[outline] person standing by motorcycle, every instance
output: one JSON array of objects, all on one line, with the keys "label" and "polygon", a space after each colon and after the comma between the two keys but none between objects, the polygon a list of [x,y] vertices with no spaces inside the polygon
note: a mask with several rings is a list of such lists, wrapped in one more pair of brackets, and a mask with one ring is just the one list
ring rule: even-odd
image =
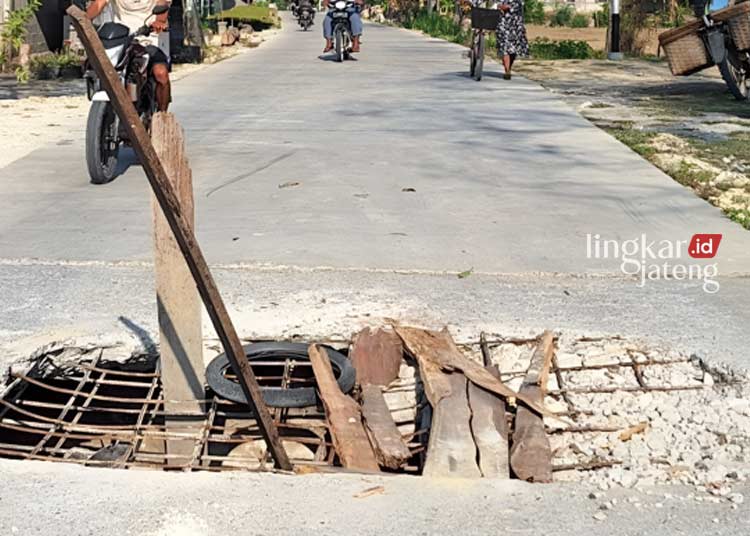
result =
[{"label": "person standing by motorcycle", "polygon": [[[170,5],[166,0],[92,0],[86,9],[87,17],[99,25],[108,22],[117,22],[127,26],[132,33],[143,26],[144,21],[150,16],[155,5]],[[167,111],[171,98],[171,88],[168,65],[169,61],[167,55],[158,47],[156,34],[167,30],[168,24],[168,11],[157,16],[150,24],[153,33],[145,37],[139,37],[138,40],[144,45],[149,56],[149,68],[155,81],[155,95],[158,111]]]},{"label": "person standing by motorcycle", "polygon": [[[354,6],[347,8],[352,34],[352,45],[351,52],[360,52],[360,37],[363,31],[363,26],[360,14],[361,7],[364,3],[364,0],[354,0]],[[333,50],[333,22],[332,11],[329,10],[324,20],[323,25],[324,36],[326,40],[326,44],[323,53]],[[323,5],[327,10],[330,4],[330,0],[324,0]]]}]

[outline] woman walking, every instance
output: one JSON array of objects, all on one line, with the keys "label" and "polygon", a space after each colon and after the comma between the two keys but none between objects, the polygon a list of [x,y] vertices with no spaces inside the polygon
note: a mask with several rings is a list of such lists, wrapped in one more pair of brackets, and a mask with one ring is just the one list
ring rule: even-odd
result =
[{"label": "woman walking", "polygon": [[501,0],[498,7],[502,12],[498,24],[496,32],[498,54],[502,59],[503,65],[505,70],[504,79],[510,80],[512,66],[517,56],[527,56],[529,49],[523,17],[523,0]]}]

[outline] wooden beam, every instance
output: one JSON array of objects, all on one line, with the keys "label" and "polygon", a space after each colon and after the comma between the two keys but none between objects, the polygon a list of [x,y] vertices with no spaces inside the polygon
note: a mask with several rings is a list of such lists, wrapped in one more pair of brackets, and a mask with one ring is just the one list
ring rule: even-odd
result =
[{"label": "wooden beam", "polygon": [[[468,398],[471,411],[471,430],[478,452],[479,468],[484,478],[492,478],[505,479],[509,478],[509,458],[507,422],[505,417],[506,405],[502,398],[470,382],[468,388]],[[500,380],[500,370],[494,365],[488,365],[487,370],[494,376]]]},{"label": "wooden beam", "polygon": [[354,337],[351,352],[351,360],[356,370],[358,384],[362,386],[370,384],[386,386],[398,377],[403,355],[403,347],[400,339],[394,332],[381,329],[370,330],[367,326]]},{"label": "wooden beam", "polygon": [[378,461],[381,466],[395,470],[401,467],[411,456],[409,449],[395,423],[391,413],[386,403],[380,386],[374,385],[365,385],[362,389],[362,413],[366,427],[369,432]]},{"label": "wooden beam", "polygon": [[[187,413],[198,414],[204,411],[203,402],[198,402],[205,398],[205,366],[203,360],[201,304],[195,283],[156,198],[152,194],[152,206],[155,261],[155,275],[159,328],[161,377],[165,403],[165,425],[170,432],[189,432],[201,428],[204,419],[186,418]],[[156,113],[152,120],[152,141],[156,152],[175,191],[183,213],[192,232],[194,232],[194,208],[192,174],[185,151],[183,131],[173,115],[168,113]],[[170,439],[166,441],[167,454],[181,456],[168,458],[168,465],[183,465],[191,460],[196,441],[191,439]]]},{"label": "wooden beam", "polygon": [[[541,404],[522,393],[515,392],[494,376],[481,365],[469,359],[461,353],[446,328],[440,332],[398,325],[394,327],[409,352],[419,362],[420,370],[424,368],[434,368],[448,372],[458,371],[463,372],[467,379],[481,387],[507,399],[512,398],[518,399],[543,415],[556,416]],[[434,408],[430,392],[426,388],[426,393]]]},{"label": "wooden beam", "polygon": [[480,478],[481,473],[477,464],[477,450],[473,438],[470,424],[471,414],[468,401],[466,377],[460,373],[445,373],[439,370],[439,374],[446,376],[445,382],[441,381],[432,388],[441,389],[444,384],[449,386],[449,392],[441,391],[437,404],[432,405],[433,411],[426,458],[423,469],[423,476],[437,477]]},{"label": "wooden beam", "polygon": [[259,427],[278,468],[292,471],[292,466],[280,440],[277,429],[265,404],[258,383],[246,358],[240,341],[200,248],[179,203],[178,199],[145,129],[99,39],[95,29],[83,11],[72,4],[67,11],[86,50],[88,60],[97,73],[119,119],[129,138],[178,245],[190,270],[209,316],[251,408],[258,420]]},{"label": "wooden beam", "polygon": [[[518,478],[534,482],[552,482],[552,454],[549,440],[545,432],[543,418],[539,413],[523,405],[519,405],[516,414],[510,460],[511,468]],[[532,356],[528,370],[519,392],[541,404],[545,395],[549,371],[554,354],[554,342],[553,333],[545,330]]]},{"label": "wooden beam", "polygon": [[330,427],[333,443],[342,465],[346,468],[368,471],[379,471],[378,463],[362,423],[362,417],[359,406],[353,399],[341,392],[333,372],[327,353],[315,345],[310,345],[308,352],[316,381],[317,387]]}]

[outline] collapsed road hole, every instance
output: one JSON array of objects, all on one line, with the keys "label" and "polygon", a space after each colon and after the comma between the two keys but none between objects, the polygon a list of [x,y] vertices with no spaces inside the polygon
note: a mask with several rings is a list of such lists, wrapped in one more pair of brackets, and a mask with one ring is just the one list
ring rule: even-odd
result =
[{"label": "collapsed road hole", "polygon": [[[727,368],[713,367],[690,355],[619,338],[578,338],[559,336],[546,387],[545,406],[569,422],[544,417],[544,428],[552,450],[552,468],[555,481],[586,481],[600,486],[673,483],[684,483],[708,486],[725,479],[747,479],[750,459],[750,393],[747,374]],[[32,366],[12,370],[0,392],[0,457],[65,461],[95,466],[206,470],[259,470],[272,468],[259,432],[247,407],[206,388],[205,411],[192,415],[194,429],[184,432],[168,427],[156,356],[138,355],[126,361],[111,360],[108,348],[81,349],[65,347],[37,355]],[[428,456],[433,412],[426,398],[418,364],[407,351],[402,357],[397,377],[382,392],[389,411],[409,450],[409,459],[395,471],[419,475]],[[325,414],[318,400],[305,407],[270,408],[293,463],[332,468],[340,464]],[[498,338],[486,340],[491,362],[498,367],[503,382],[516,391],[523,382],[537,339]],[[261,364],[253,369],[266,388],[298,384],[312,389],[312,368],[301,359],[297,367]],[[195,445],[189,458],[166,454],[165,442],[188,439]],[[470,340],[457,344],[464,356],[481,363],[480,341]],[[351,341],[328,342],[349,362]],[[510,403],[505,414],[511,437],[517,406]],[[350,395],[361,401],[358,387]]]}]

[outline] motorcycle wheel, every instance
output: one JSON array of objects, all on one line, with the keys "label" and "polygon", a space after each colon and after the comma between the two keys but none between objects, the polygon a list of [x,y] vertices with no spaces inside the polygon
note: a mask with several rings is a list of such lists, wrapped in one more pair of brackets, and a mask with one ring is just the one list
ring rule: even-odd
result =
[{"label": "motorcycle wheel", "polygon": [[344,42],[343,44],[344,39],[343,32],[340,27],[335,30],[335,50],[336,58],[338,62],[344,62]]},{"label": "motorcycle wheel", "polygon": [[743,101],[748,99],[749,90],[748,85],[748,66],[743,63],[737,50],[733,47],[728,47],[726,53],[725,59],[718,65],[721,75],[727,86],[731,94],[738,100]]},{"label": "motorcycle wheel", "polygon": [[115,178],[120,144],[118,133],[118,120],[111,103],[103,101],[93,101],[88,116],[86,131],[86,142],[85,147],[87,167],[89,172],[90,179],[93,184],[106,184]]}]

